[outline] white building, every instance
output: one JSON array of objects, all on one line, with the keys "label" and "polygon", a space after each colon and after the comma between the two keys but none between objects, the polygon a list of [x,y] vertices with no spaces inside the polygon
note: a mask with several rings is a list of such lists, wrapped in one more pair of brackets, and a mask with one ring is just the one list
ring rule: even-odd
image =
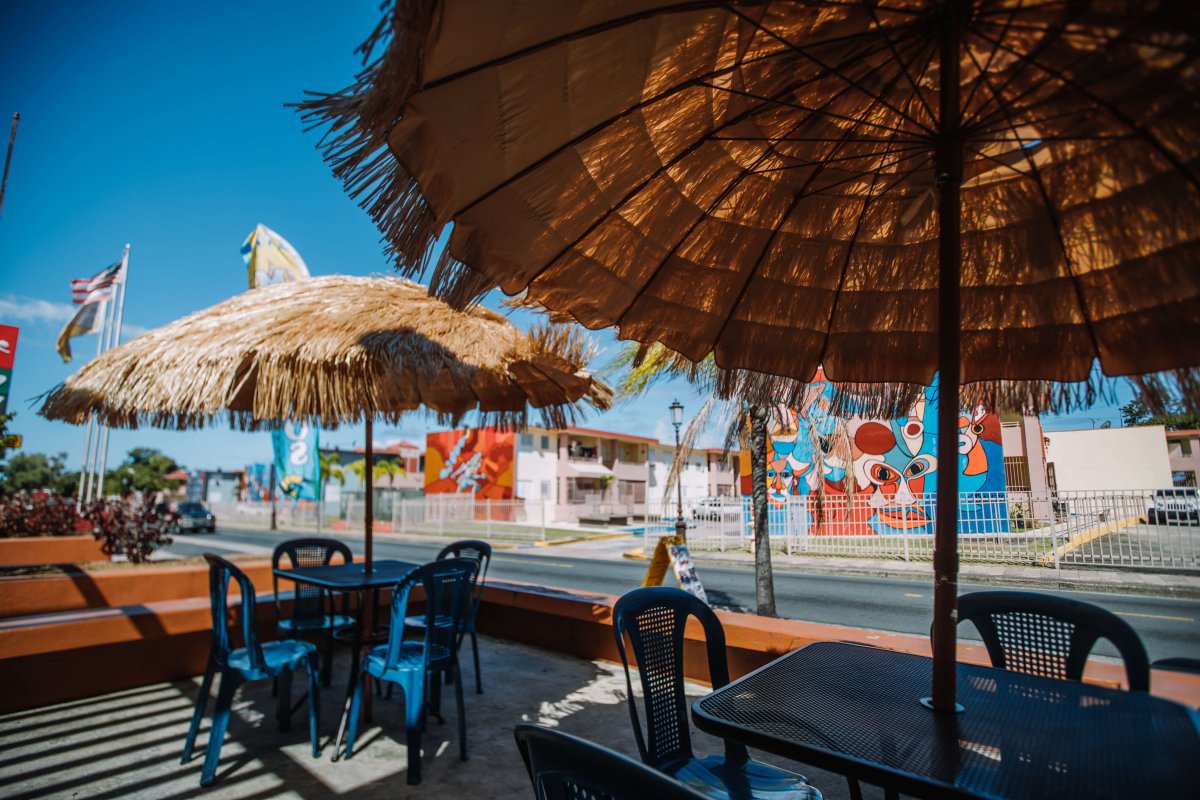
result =
[{"label": "white building", "polygon": [[1159,426],[1045,432],[1047,468],[1058,491],[1124,491],[1151,490],[1172,486],[1172,475],[1164,428]]}]

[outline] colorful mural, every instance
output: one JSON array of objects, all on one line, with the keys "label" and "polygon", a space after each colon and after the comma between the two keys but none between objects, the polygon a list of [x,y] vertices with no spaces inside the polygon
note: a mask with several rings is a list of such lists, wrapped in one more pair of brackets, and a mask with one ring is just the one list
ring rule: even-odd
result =
[{"label": "colorful mural", "polygon": [[512,431],[500,431],[494,428],[443,431],[426,435],[425,492],[429,494],[457,493],[473,495],[479,499],[513,499],[514,435]]},{"label": "colorful mural", "polygon": [[[768,438],[768,500],[776,515],[784,508],[803,508],[804,518],[794,521],[813,535],[867,535],[933,532],[933,499],[936,495],[937,446],[936,415],[938,394],[936,380],[905,417],[889,420],[835,417],[830,413],[835,388],[819,374],[808,390],[799,409],[779,409],[780,424]],[[959,414],[960,533],[1007,533],[1008,527],[1000,420],[995,415],[980,408]],[[808,504],[789,503],[789,498],[808,496],[824,488],[820,519],[813,519]],[[740,480],[742,495],[751,495],[750,455],[744,450],[740,457]]]}]

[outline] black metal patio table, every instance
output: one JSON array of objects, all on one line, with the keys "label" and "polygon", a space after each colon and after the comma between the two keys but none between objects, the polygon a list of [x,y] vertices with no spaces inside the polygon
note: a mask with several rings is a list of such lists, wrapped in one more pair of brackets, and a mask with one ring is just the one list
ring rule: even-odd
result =
[{"label": "black metal patio table", "polygon": [[[374,633],[374,621],[369,613],[374,604],[365,604],[363,595],[366,591],[390,588],[399,582],[419,564],[397,560],[375,560],[369,573],[362,562],[273,570],[278,577],[338,592],[353,592],[358,595],[357,610],[357,623],[350,632],[350,637],[334,635],[351,644],[352,659],[345,703],[334,744],[332,760],[337,761],[345,731],[354,687],[361,676],[361,650],[364,645],[379,642]],[[363,636],[364,625],[368,632]]]},{"label": "black metal patio table", "polygon": [[931,711],[918,702],[930,692],[931,658],[848,643],[819,642],[788,654],[692,703],[692,718],[700,730],[907,794],[930,798],[1067,798],[1196,797],[1200,744],[1200,719],[1194,710],[1143,692],[1131,692],[965,664],[958,666],[958,697],[966,711],[957,715]]}]

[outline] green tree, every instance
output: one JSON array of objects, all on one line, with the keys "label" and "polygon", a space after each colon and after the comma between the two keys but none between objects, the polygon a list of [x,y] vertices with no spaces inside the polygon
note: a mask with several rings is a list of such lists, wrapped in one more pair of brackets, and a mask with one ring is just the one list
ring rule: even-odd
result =
[{"label": "green tree", "polygon": [[1165,413],[1157,414],[1152,413],[1143,401],[1135,398],[1120,408],[1123,423],[1126,427],[1144,425],[1162,425],[1168,430],[1187,430],[1200,428],[1200,411],[1188,408],[1181,402],[1173,403],[1165,409]]},{"label": "green tree", "polygon": [[[697,435],[718,402],[718,368],[711,356],[698,363],[688,362],[659,344],[644,348],[636,342],[627,342],[614,362],[613,369],[628,369],[618,384],[618,399],[631,399],[642,394],[654,383],[666,377],[683,377],[709,395],[700,412],[692,421],[677,453],[667,483],[667,491],[681,476],[681,471]],[[767,493],[766,488],[767,454],[766,441],[769,413],[767,409],[739,403],[726,438],[728,443],[737,438],[748,439],[752,478],[752,517],[755,547],[756,614],[766,616],[776,616],[776,609],[767,512]]]},{"label": "green tree", "polygon": [[0,461],[4,460],[7,450],[3,443],[5,437],[10,433],[8,425],[11,420],[17,415],[15,413],[0,414]]},{"label": "green tree", "polygon": [[5,496],[11,496],[19,492],[46,491],[56,495],[65,496],[74,496],[78,481],[78,473],[70,471],[66,468],[66,453],[49,456],[39,453],[16,453],[0,467],[0,492]]},{"label": "green tree", "polygon": [[178,487],[179,482],[166,479],[167,474],[179,468],[178,463],[155,448],[137,447],[129,451],[125,460],[115,468],[107,471],[104,483],[105,494],[124,496],[136,491],[148,494]]},{"label": "green tree", "polygon": [[325,453],[320,451],[319,456],[320,462],[321,482],[324,486],[330,479],[335,480],[343,487],[346,479],[345,470],[341,465],[341,457],[339,453],[335,452]]}]

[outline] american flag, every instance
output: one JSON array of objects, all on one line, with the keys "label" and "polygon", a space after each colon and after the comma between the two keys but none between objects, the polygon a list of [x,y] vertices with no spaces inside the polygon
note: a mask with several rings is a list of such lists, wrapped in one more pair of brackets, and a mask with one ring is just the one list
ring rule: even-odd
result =
[{"label": "american flag", "polygon": [[114,284],[121,282],[121,262],[118,261],[91,278],[72,279],[71,283],[73,303],[77,305],[106,301],[114,299]]}]

